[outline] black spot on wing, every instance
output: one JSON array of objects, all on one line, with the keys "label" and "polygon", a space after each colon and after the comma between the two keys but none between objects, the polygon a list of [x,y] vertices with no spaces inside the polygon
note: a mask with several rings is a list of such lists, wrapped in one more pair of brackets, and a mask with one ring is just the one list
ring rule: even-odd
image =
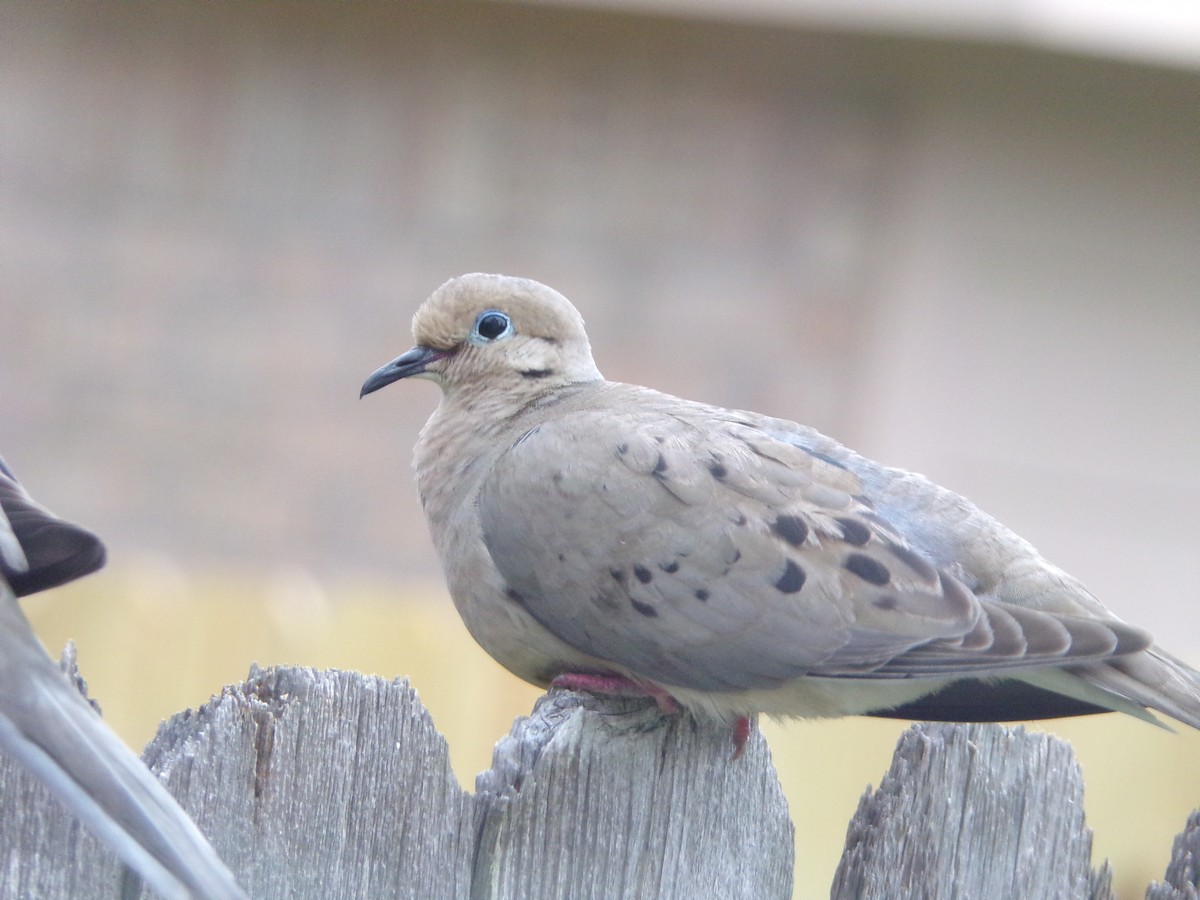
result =
[{"label": "black spot on wing", "polygon": [[665,564],[659,564],[659,568],[665,573],[670,574],[676,573],[680,567],[678,561],[672,561]]},{"label": "black spot on wing", "polygon": [[664,473],[667,471],[667,458],[660,453],[659,452],[658,457],[654,462],[654,468],[650,470],[650,474],[657,478],[662,478]]},{"label": "black spot on wing", "polygon": [[884,565],[873,558],[864,554],[852,553],[845,560],[844,567],[849,571],[868,583],[879,586],[887,584],[890,579],[890,572]]},{"label": "black spot on wing", "polygon": [[700,588],[700,589],[695,590],[694,595],[696,599],[702,602],[706,602],[710,598],[711,594],[707,589]]},{"label": "black spot on wing", "polygon": [[653,576],[650,570],[643,566],[639,565],[635,565],[633,568],[633,572],[635,576],[641,583],[645,584],[649,583],[653,580]]},{"label": "black spot on wing", "polygon": [[654,618],[658,616],[657,610],[651,605],[639,601],[635,599],[630,600],[631,605],[635,611],[644,616],[650,618]]},{"label": "black spot on wing", "polygon": [[793,561],[789,559],[786,563],[783,574],[775,583],[776,589],[785,594],[796,593],[803,587],[806,577],[804,571]]},{"label": "black spot on wing", "polygon": [[507,598],[522,608],[528,608],[525,599],[521,593],[511,587],[506,587],[505,594]]},{"label": "black spot on wing", "polygon": [[728,469],[723,463],[716,459],[712,459],[708,464],[708,468],[712,476],[719,481],[725,479],[728,474]]},{"label": "black spot on wing", "polygon": [[847,517],[834,519],[842,529],[842,538],[845,542],[855,546],[863,546],[871,540],[871,530],[859,520]]},{"label": "black spot on wing", "polygon": [[874,606],[883,610],[892,610],[898,607],[898,600],[895,596],[886,594],[878,597],[872,601]]},{"label": "black spot on wing", "polygon": [[520,370],[520,374],[524,377],[528,378],[537,379],[545,378],[554,374],[555,370],[550,368],[545,368],[543,369],[528,369]]},{"label": "black spot on wing", "polygon": [[779,515],[769,527],[772,532],[792,546],[799,546],[804,543],[808,535],[808,527],[802,518],[792,515]]},{"label": "black spot on wing", "polygon": [[624,584],[627,577],[625,571],[618,569],[610,569],[610,574],[612,578],[620,584]]}]

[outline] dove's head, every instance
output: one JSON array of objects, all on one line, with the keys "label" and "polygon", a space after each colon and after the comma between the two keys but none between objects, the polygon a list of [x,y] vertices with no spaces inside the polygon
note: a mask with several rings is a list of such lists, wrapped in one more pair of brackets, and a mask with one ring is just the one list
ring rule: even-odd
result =
[{"label": "dove's head", "polygon": [[423,377],[436,381],[446,394],[475,389],[503,390],[519,397],[570,384],[600,380],[580,314],[567,299],[551,288],[532,280],[492,274],[469,274],[452,279],[436,290],[418,309],[413,320],[415,347],[374,372],[363,385],[360,397],[405,377]]}]

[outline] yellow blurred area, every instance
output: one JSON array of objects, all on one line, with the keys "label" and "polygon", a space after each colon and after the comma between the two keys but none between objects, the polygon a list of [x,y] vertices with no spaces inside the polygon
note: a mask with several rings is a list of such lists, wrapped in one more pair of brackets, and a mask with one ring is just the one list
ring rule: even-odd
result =
[{"label": "yellow blurred area", "polygon": [[[224,685],[242,681],[251,662],[349,669],[391,677],[408,676],[449,744],[454,771],[465,787],[472,789],[475,774],[490,765],[492,748],[517,716],[527,713],[540,692],[505,672],[471,641],[440,585],[418,588],[372,583],[323,585],[301,572],[281,572],[269,578],[187,576],[170,566],[146,565],[133,571],[114,568],[67,588],[24,601],[38,635],[55,656],[69,638],[78,645],[80,668],[109,723],[137,750],[151,739],[160,721],[185,708],[199,706]],[[1173,734],[1124,717],[1113,715],[1048,723],[1047,730],[1072,742],[1085,774],[1087,819],[1095,834],[1094,859],[1112,861],[1118,898],[1142,897],[1147,883],[1163,875],[1173,838],[1192,809],[1200,806],[1200,733]],[[825,722],[763,723],[789,801],[797,837],[796,899],[826,898],[845,837],[846,826],[868,784],[879,784],[904,723],[856,719]]]}]

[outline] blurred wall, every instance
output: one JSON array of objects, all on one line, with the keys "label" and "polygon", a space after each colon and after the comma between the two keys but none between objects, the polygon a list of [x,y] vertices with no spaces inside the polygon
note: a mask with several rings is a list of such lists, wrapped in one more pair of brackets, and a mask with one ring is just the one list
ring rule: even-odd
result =
[{"label": "blurred wall", "polygon": [[[440,580],[408,473],[411,445],[437,398],[432,385],[402,385],[358,403],[362,378],[409,346],[408,320],[419,301],[447,277],[474,269],[533,276],[560,288],[585,312],[600,366],[610,377],[805,421],[888,463],[914,468],[972,497],[1087,582],[1115,611],[1152,629],[1178,654],[1200,662],[1200,589],[1179,568],[1200,541],[1200,401],[1200,77],[1193,73],[997,46],[484,3],[220,4],[74,2],[0,6],[0,449],[39,498],[104,535],[117,574],[105,590],[130,601],[128,620],[83,604],[67,634],[93,615],[104,639],[81,663],[127,654],[168,621],[196,665],[227,650],[240,672],[251,659],[383,667],[462,708],[489,706],[476,681],[464,701],[458,651],[436,652],[439,677],[420,676],[405,657],[387,669],[387,636],[331,623],[321,584],[367,578],[401,596]],[[1177,741],[1148,763],[1146,728],[1121,752],[1103,724],[1096,758],[1129,764],[1106,779],[1089,770],[1089,815],[1106,801],[1093,787],[1108,780],[1118,820],[1137,802],[1194,807],[1165,773],[1187,770]],[[202,582],[217,570],[270,582],[251,615],[228,582]],[[828,760],[846,760],[848,742],[833,724],[800,730],[809,768],[819,734],[833,736]],[[208,594],[222,618],[194,626],[176,597]],[[371,641],[371,663],[329,655],[347,630]],[[105,709],[145,694],[144,672],[130,666]],[[284,649],[248,643],[259,625],[291,635]],[[1144,871],[1161,874],[1168,846],[1159,836]],[[432,646],[438,629],[410,616],[417,643]],[[1153,791],[1127,769],[1164,772]],[[1157,823],[1170,835],[1183,819],[1163,813]],[[1126,860],[1117,875],[1142,877]]]},{"label": "blurred wall", "polygon": [[348,570],[436,574],[407,472],[410,446],[436,398],[425,385],[357,403],[357,388],[367,373],[408,346],[410,312],[442,280],[464,271],[493,270],[539,277],[574,297],[590,319],[601,363],[615,376],[659,382],[721,402],[765,406],[845,427],[858,401],[862,324],[877,301],[872,264],[890,189],[901,96],[862,44],[800,35],[478,4],[84,4],[6,6],[0,78],[5,124],[0,221],[8,326],[3,337],[4,446],[18,472],[110,538],[114,559],[151,550],[188,564],[304,564],[323,574]]},{"label": "blurred wall", "polygon": [[466,270],[494,270],[540,277],[574,298],[589,320],[599,362],[610,376],[803,420],[899,465],[922,469],[994,508],[1085,574],[1114,581],[1102,594],[1200,649],[1200,623],[1172,623],[1169,611],[1198,598],[1196,586],[1177,582],[1172,564],[1196,542],[1197,466],[1200,309],[1200,96],[1196,75],[996,48],[486,4],[60,4],[5,5],[0,51],[0,257],[6,318],[0,337],[0,438],[13,466],[52,503],[103,531],[116,562],[151,553],[185,565],[304,566],[320,575],[357,571],[437,577],[408,475],[409,447],[435,400],[434,388],[412,385],[357,403],[363,375],[407,347],[410,311],[443,279]]}]

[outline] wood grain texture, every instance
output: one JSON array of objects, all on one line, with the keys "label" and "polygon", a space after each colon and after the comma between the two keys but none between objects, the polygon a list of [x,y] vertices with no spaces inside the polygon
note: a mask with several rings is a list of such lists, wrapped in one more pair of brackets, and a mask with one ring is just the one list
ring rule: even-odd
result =
[{"label": "wood grain texture", "polygon": [[465,898],[468,894],[473,831],[470,797],[458,787],[450,767],[446,745],[407,680],[391,681],[350,672],[281,668],[252,671],[246,683],[228,688],[193,716],[177,716],[164,726],[146,751],[146,758],[213,841],[214,846],[255,898],[398,897]]},{"label": "wood grain texture", "polygon": [[1147,889],[1146,900],[1200,900],[1200,810],[1190,814],[1184,830],[1175,839],[1164,881],[1154,883]]},{"label": "wood grain texture", "polygon": [[792,890],[793,830],[765,741],[756,731],[741,758],[733,760],[730,729],[698,722],[687,715],[664,716],[646,702],[558,692],[542,697],[531,716],[517,721],[511,734],[497,745],[492,768],[478,777],[476,798],[483,818],[472,898],[630,898],[661,897],[788,898]]},{"label": "wood grain texture", "polygon": [[[481,775],[475,796],[460,789],[451,772],[446,744],[408,683],[346,672],[280,668],[252,671],[246,683],[231,686],[197,711],[183,712],[164,724],[143,757],[206,834],[251,896],[258,898],[424,898],[651,897],[697,896],[785,898],[791,894],[792,828],[764,740],[756,734],[741,759],[734,761],[728,731],[681,716],[663,717],[642,701],[563,694],[548,695],[497,747],[494,768]],[[136,882],[35,783],[5,757],[0,760],[0,858],[6,866],[0,897],[63,898],[137,896]]]},{"label": "wood grain texture", "polygon": [[979,897],[1112,898],[1108,869],[1091,870],[1091,833],[1084,822],[1082,774],[1068,744],[1051,736],[993,725],[916,724],[901,737],[892,765],[878,790],[866,792],[849,826],[845,853],[835,876],[833,898],[926,898]]},{"label": "wood grain texture", "polygon": [[[144,757],[254,898],[452,898],[456,900],[516,900],[520,898],[789,898],[792,890],[792,827],[766,744],[756,730],[740,760],[732,760],[729,730],[682,715],[663,715],[648,701],[552,691],[497,744],[491,768],[478,776],[474,794],[461,789],[452,775],[446,745],[408,681],[304,668],[254,669],[245,683],[228,687],[198,710],[181,713],[163,725]],[[1066,742],[995,725],[923,725],[905,732],[880,789],[866,793],[851,824],[833,898],[1008,896],[1111,900],[1111,872],[1090,867],[1091,835],[1082,816],[1082,775]],[[7,757],[0,757],[0,898],[151,897],[53,798]],[[1150,886],[1149,900],[1195,900],[1200,842],[1199,812],[1177,840],[1165,883]]]}]

